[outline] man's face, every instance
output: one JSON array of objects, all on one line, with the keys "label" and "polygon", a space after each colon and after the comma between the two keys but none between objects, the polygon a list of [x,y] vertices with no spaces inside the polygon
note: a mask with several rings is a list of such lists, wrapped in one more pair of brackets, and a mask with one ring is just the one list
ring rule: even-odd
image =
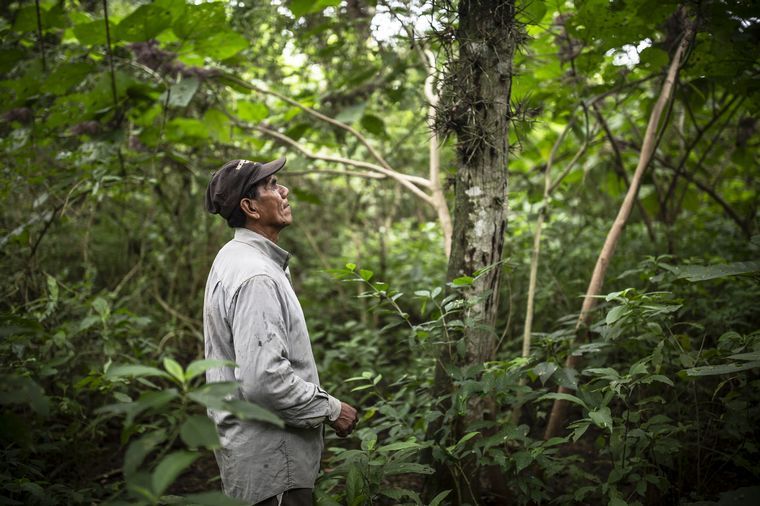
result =
[{"label": "man's face", "polygon": [[258,197],[254,199],[255,207],[259,214],[259,225],[263,227],[271,227],[279,230],[284,228],[292,223],[292,218],[291,209],[287,199],[289,191],[286,187],[277,183],[276,175],[271,175],[258,184]]}]

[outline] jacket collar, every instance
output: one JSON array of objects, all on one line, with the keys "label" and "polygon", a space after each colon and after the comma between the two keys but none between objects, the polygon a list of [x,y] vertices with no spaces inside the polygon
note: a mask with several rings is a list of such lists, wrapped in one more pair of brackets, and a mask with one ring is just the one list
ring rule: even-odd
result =
[{"label": "jacket collar", "polygon": [[287,269],[289,260],[291,256],[290,253],[280,247],[265,237],[255,232],[245,228],[236,228],[233,241],[240,242],[249,245],[267,257],[271,259],[284,270]]}]

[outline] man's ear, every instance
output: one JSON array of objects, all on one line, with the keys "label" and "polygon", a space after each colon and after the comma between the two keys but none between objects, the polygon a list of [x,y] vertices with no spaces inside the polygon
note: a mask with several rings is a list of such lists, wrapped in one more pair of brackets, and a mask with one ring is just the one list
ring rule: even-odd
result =
[{"label": "man's ear", "polygon": [[240,201],[240,207],[246,217],[253,219],[259,219],[260,217],[259,213],[256,208],[254,200],[249,198],[245,198]]}]

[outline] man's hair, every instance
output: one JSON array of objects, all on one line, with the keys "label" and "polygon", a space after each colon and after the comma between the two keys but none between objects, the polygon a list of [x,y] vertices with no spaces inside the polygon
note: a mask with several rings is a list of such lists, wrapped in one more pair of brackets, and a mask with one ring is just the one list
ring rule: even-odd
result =
[{"label": "man's hair", "polygon": [[[228,226],[231,228],[241,228],[245,226],[246,220],[246,216],[243,212],[239,205],[232,214],[227,221]],[[241,201],[243,197],[244,198],[254,199],[258,198],[259,194],[259,184],[262,182],[257,182],[247,193],[241,196]]]}]

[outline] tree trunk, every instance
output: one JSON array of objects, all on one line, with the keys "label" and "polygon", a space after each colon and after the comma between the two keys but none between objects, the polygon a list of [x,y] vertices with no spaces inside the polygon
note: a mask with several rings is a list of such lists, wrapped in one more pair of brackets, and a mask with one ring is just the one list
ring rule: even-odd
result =
[{"label": "tree trunk", "polygon": [[[497,311],[501,260],[506,226],[508,134],[512,60],[515,46],[514,1],[480,0],[462,0],[458,6],[459,26],[457,31],[458,57],[449,64],[436,117],[438,130],[457,134],[457,169],[452,247],[448,269],[449,280],[481,271],[464,295],[469,300],[464,320],[472,322],[460,335],[462,347],[443,350],[436,374],[434,392],[441,396],[453,390],[447,369],[451,366],[463,368],[493,359],[496,341],[493,326]],[[433,491],[454,487],[453,501],[459,504],[478,504],[480,500],[480,480],[476,462],[473,457],[466,457],[431,479],[439,480]],[[455,442],[462,436],[470,423],[482,419],[486,410],[482,398],[472,398],[468,400],[467,415],[454,420],[451,437]],[[453,482],[447,480],[446,474],[453,475]]]},{"label": "tree trunk", "polygon": [[[682,60],[692,39],[693,26],[685,16],[683,7],[679,12],[685,23],[684,33],[670,64],[660,95],[652,110],[644,137],[639,160],[628,190],[617,216],[610,229],[596,263],[584,300],[576,327],[576,341],[586,341],[592,314],[601,292],[607,269],[625,225],[629,217],[645,171],[655,152],[658,128],[662,114],[670,100]],[[559,399],[554,402],[548,424],[544,436],[546,440],[559,434],[564,422],[567,402]],[[580,357],[570,354],[566,361],[566,368],[577,368]],[[569,393],[568,389],[560,387],[558,391],[562,393]]]}]

